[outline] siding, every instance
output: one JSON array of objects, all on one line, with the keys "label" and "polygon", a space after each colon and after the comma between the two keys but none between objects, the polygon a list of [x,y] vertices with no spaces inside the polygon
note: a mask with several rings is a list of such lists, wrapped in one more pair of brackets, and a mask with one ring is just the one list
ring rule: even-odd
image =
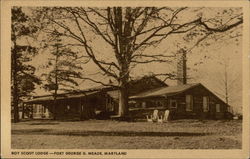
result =
[{"label": "siding", "polygon": [[[138,104],[139,103],[146,102],[146,108],[150,108],[155,107],[154,109],[158,109],[162,111],[169,109],[170,111],[170,119],[190,119],[188,118],[197,119],[223,119],[225,118],[225,114],[227,111],[227,105],[212,93],[204,87],[201,85],[199,85],[195,87],[188,90],[187,91],[163,98],[164,97],[158,98],[154,97],[136,100]],[[192,95],[193,97],[193,111],[186,111],[186,95]],[[209,108],[208,112],[204,112],[203,109],[203,96],[208,96],[209,98]],[[158,108],[152,103],[155,103],[159,101],[164,101],[163,104],[164,102],[163,108]],[[176,100],[178,105],[177,108],[171,108],[170,105],[170,101],[172,100]],[[221,110],[220,108],[220,112],[216,112],[216,104],[220,104]],[[146,112],[150,113],[146,115],[149,115],[153,113],[148,111]],[[145,117],[145,110],[142,110],[142,111],[143,112]],[[138,113],[137,114],[137,116],[141,116]]]}]

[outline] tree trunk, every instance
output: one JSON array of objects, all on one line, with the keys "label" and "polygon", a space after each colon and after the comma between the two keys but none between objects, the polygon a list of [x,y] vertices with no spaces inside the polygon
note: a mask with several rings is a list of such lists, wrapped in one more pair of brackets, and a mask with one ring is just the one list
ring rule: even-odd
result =
[{"label": "tree trunk", "polygon": [[79,101],[79,109],[80,113],[79,111],[80,117],[80,118],[78,119],[83,120],[83,114],[82,110],[83,112],[82,105],[82,98],[80,98]]},{"label": "tree trunk", "polygon": [[31,108],[31,114],[30,118],[33,119],[34,106],[32,103]]},{"label": "tree trunk", "polygon": [[24,119],[24,112],[25,114],[24,107],[24,103],[22,103],[22,119]]},{"label": "tree trunk", "polygon": [[58,86],[58,76],[57,78],[58,74],[57,75],[58,72],[57,71],[58,67],[57,69],[58,62],[58,58],[59,54],[58,56],[59,49],[58,51],[59,47],[58,49],[58,43],[56,46],[56,52],[55,67],[55,85],[54,100],[54,104],[53,108],[54,114],[53,119],[56,120],[57,116],[56,118],[57,114],[56,112],[57,98],[57,92],[59,87]]},{"label": "tree trunk", "polygon": [[124,117],[124,116],[128,115],[129,110],[128,105],[128,94],[127,81],[121,81],[119,85],[120,86],[119,93],[119,109],[118,114],[120,117]]},{"label": "tree trunk", "polygon": [[15,124],[17,122],[19,122],[19,112],[18,103],[18,99],[17,95],[14,95],[17,93],[14,93],[13,97],[13,101],[14,113],[14,120]]},{"label": "tree trunk", "polygon": [[14,83],[13,88],[14,86],[13,90],[14,88],[13,93],[13,102],[14,116],[14,120],[15,124],[17,122],[19,122],[19,115],[18,100],[18,94],[17,92],[18,90],[17,86],[16,82],[17,84],[15,77],[14,79]]},{"label": "tree trunk", "polygon": [[228,81],[227,68],[227,64],[225,64],[225,98],[227,106],[229,104],[228,101],[229,103],[228,98],[229,98],[228,93]]},{"label": "tree trunk", "polygon": [[56,110],[57,100],[57,90],[55,90],[54,98],[53,109],[53,114],[54,112],[53,119],[56,120],[57,118],[57,114]]},{"label": "tree trunk", "polygon": [[57,118],[57,114],[56,110],[57,104],[57,92],[58,87],[56,85],[57,88],[55,89],[54,96],[53,109],[53,119],[56,120]]},{"label": "tree trunk", "polygon": [[12,70],[13,68],[12,73],[12,83],[13,81],[12,90],[13,102],[12,104],[14,112],[14,123],[19,122],[19,114],[18,103],[19,99],[18,95],[18,91],[17,74],[17,55],[16,46],[16,42],[15,40],[17,39],[12,40],[14,41],[14,49],[12,51],[12,67],[13,65]]}]

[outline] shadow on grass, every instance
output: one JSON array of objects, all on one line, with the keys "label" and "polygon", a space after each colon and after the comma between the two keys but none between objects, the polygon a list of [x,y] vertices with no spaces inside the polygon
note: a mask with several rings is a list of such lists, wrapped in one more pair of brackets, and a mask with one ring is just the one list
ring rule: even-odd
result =
[{"label": "shadow on grass", "polygon": [[74,136],[121,136],[125,137],[130,136],[146,136],[150,137],[150,136],[155,137],[159,137],[178,136],[182,137],[187,136],[193,136],[191,137],[198,136],[202,136],[211,135],[211,133],[203,133],[185,132],[145,132],[127,131],[56,131],[48,129],[28,129],[24,130],[12,130],[12,135],[55,135]]},{"label": "shadow on grass", "polygon": [[41,122],[37,123],[31,123],[28,125],[58,125],[60,123],[47,122]]}]

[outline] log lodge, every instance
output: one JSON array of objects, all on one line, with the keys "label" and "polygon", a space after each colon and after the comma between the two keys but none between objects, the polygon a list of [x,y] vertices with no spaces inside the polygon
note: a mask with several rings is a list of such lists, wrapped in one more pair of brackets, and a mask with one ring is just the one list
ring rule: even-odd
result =
[{"label": "log lodge", "polygon": [[[195,84],[180,84],[176,86],[169,86],[159,79],[153,76],[148,76],[140,79],[131,81],[129,84],[129,110],[131,117],[139,119],[143,119],[156,109],[162,114],[166,109],[170,110],[170,119],[185,119],[189,118],[196,119],[226,119],[229,115],[229,106],[212,92],[203,85],[199,83]],[[119,93],[116,87],[112,87],[102,86],[84,90],[77,92],[66,93],[62,94],[58,94],[55,108],[53,107],[54,103],[54,97],[51,95],[41,96],[37,96],[30,100],[24,102],[25,107],[30,107],[32,110],[32,118],[51,118],[56,116],[56,119],[84,120],[91,119],[107,119],[118,114],[118,101]]]}]

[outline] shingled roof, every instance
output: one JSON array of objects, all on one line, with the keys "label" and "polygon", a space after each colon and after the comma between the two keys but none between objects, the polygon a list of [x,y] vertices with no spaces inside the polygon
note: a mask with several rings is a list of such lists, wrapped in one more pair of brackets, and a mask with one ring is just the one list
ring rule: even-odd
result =
[{"label": "shingled roof", "polygon": [[[81,90],[77,90],[70,92],[58,94],[57,97],[58,100],[68,99],[75,98],[79,98],[90,95],[95,94],[99,92],[106,92],[113,98],[118,100],[119,93],[118,92],[117,88],[113,86],[104,86],[100,85],[102,86],[98,86],[85,89]],[[48,95],[38,96],[34,96],[33,99],[31,99],[23,102],[28,103],[40,103],[49,101],[53,101],[54,99],[53,95],[49,94]],[[153,78],[163,85],[164,86],[168,86],[164,82],[157,78],[153,76],[144,76],[144,77],[132,80],[129,83],[133,89],[133,85],[141,81]]]},{"label": "shingled roof", "polygon": [[198,83],[195,83],[193,84],[189,84],[173,86],[163,87],[155,89],[145,92],[135,95],[130,97],[130,99],[138,99],[142,98],[157,97],[162,97],[178,94],[183,92],[187,90],[202,84]]},{"label": "shingled roof", "polygon": [[[92,92],[87,92],[75,93],[59,94],[57,96],[57,100],[71,99],[76,98],[80,98],[91,95],[95,94],[101,91],[90,91]],[[41,103],[47,101],[53,101],[54,99],[53,95],[47,95],[45,96],[40,96],[39,98],[39,96],[29,100],[25,101],[25,103],[31,103],[29,104],[36,103]]]}]

